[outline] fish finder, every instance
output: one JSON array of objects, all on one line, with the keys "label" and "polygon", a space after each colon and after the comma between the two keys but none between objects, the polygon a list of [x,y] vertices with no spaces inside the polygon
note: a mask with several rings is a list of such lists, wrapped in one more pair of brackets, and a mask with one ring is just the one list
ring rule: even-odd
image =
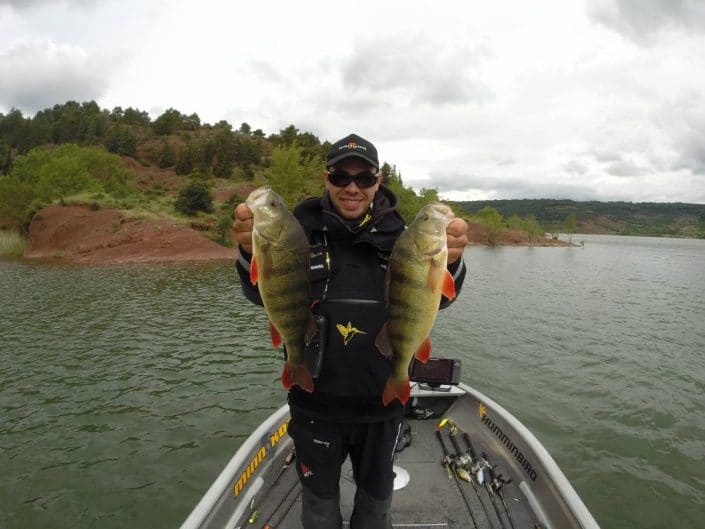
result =
[{"label": "fish finder", "polygon": [[423,363],[414,358],[410,368],[410,380],[422,384],[427,384],[432,387],[443,385],[456,385],[460,383],[461,365],[461,360],[440,358],[429,358],[427,362]]}]

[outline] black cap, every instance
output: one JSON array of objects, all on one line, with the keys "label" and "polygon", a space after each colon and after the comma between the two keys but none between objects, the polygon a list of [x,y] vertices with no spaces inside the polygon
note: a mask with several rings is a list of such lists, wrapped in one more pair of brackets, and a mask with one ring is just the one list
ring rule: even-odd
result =
[{"label": "black cap", "polygon": [[361,137],[355,134],[350,134],[332,145],[326,157],[326,167],[329,167],[342,160],[349,157],[358,157],[363,159],[370,163],[378,170],[379,168],[379,163],[377,151],[373,144]]}]

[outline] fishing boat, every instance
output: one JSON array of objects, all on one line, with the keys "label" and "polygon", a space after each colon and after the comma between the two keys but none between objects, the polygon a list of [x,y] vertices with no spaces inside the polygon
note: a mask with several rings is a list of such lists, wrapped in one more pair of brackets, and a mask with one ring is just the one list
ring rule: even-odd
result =
[{"label": "fishing boat", "polygon": [[[412,376],[411,396],[406,406],[403,430],[395,457],[392,519],[394,528],[553,529],[599,529],[598,524],[547,450],[525,426],[504,408],[482,393],[459,381],[447,384]],[[241,446],[182,525],[180,529],[297,529],[301,527],[301,486],[297,475],[293,442],[287,434],[289,407],[284,405],[269,416]],[[340,484],[342,520],[349,520],[352,510],[355,487],[349,461],[343,465]]]}]

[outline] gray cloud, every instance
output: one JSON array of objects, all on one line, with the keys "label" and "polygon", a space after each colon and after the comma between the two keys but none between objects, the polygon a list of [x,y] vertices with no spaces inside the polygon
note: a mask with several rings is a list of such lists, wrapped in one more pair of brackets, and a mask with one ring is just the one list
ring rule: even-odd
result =
[{"label": "gray cloud", "polygon": [[598,162],[613,162],[620,161],[622,158],[621,153],[617,152],[605,150],[596,150],[590,153]]},{"label": "gray cloud", "polygon": [[0,104],[7,108],[16,107],[26,112],[32,112],[68,100],[76,100],[81,101],[99,98],[108,87],[110,70],[120,60],[115,57],[105,57],[88,53],[77,46],[57,45],[48,41],[38,41],[20,44],[0,53]]},{"label": "gray cloud", "polygon": [[685,169],[690,169],[694,174],[705,175],[705,128],[689,130],[690,134],[683,135],[675,145],[679,150],[679,155],[672,168],[676,170]]},{"label": "gray cloud", "polygon": [[369,92],[374,94],[393,93],[416,104],[423,103],[438,106],[450,104],[483,103],[492,99],[493,95],[489,88],[476,77],[477,64],[488,52],[481,46],[470,49],[461,45],[451,49],[422,35],[395,35],[368,40],[357,45],[352,56],[342,67],[342,79],[345,90]]},{"label": "gray cloud", "polygon": [[282,73],[270,63],[262,60],[254,60],[249,62],[249,66],[255,77],[263,83],[281,85],[282,87],[289,88],[290,83]]},{"label": "gray cloud", "polygon": [[700,0],[604,0],[597,2],[589,3],[587,9],[589,18],[610,28],[639,44],[649,44],[655,35],[664,30],[672,29],[699,32],[705,31],[705,4]]},{"label": "gray cloud", "polygon": [[583,163],[579,161],[575,160],[571,160],[570,162],[565,163],[562,167],[565,172],[569,174],[576,175],[583,175],[588,171],[588,167]]},{"label": "gray cloud", "polygon": [[508,178],[499,179],[475,174],[464,174],[432,173],[430,181],[439,192],[479,192],[491,198],[503,199],[524,198],[566,198],[576,200],[593,200],[598,199],[595,189],[589,182],[585,185],[555,181],[549,183],[532,181],[528,179]]},{"label": "gray cloud", "polygon": [[698,91],[683,94],[680,98],[675,101],[664,104],[654,117],[655,124],[671,142],[671,149],[674,153],[674,157],[666,165],[665,170],[689,170],[695,174],[705,175],[705,97]]},{"label": "gray cloud", "polygon": [[610,163],[605,167],[605,171],[612,176],[625,177],[630,177],[641,176],[648,173],[648,169],[638,165],[634,161],[627,159],[616,161]]},{"label": "gray cloud", "polygon": [[5,5],[17,9],[24,9],[51,2],[55,3],[57,0],[0,0],[0,6]]},{"label": "gray cloud", "polygon": [[679,152],[679,156],[674,166],[675,169],[690,169],[694,174],[705,175],[705,97],[699,95],[692,99],[688,98],[678,108],[676,115],[680,117],[679,127],[680,131],[675,140],[675,149]]},{"label": "gray cloud", "polygon": [[54,4],[64,6],[94,7],[98,4],[102,3],[106,0],[0,0],[0,6],[6,5],[15,9],[18,10],[30,9],[36,7],[48,4]]}]

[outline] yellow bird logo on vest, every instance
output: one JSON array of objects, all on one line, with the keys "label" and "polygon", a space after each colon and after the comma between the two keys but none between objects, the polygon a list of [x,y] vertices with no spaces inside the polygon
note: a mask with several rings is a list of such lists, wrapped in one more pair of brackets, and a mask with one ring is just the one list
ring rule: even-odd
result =
[{"label": "yellow bird logo on vest", "polygon": [[366,332],[360,330],[355,327],[354,328],[349,320],[346,327],[340,323],[336,324],[337,329],[343,337],[344,345],[348,346],[347,345],[354,336],[358,334],[366,334]]}]

